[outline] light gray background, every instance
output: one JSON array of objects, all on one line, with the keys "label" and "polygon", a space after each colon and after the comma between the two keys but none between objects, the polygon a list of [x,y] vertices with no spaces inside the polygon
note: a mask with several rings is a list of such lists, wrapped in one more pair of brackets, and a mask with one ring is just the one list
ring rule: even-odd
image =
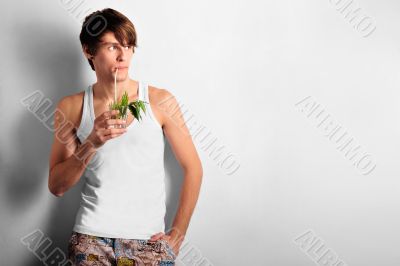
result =
[{"label": "light gray background", "polygon": [[[399,266],[400,257],[398,248],[400,216],[399,192],[399,116],[400,58],[399,17],[400,5],[398,1],[357,0],[357,5],[376,22],[376,30],[366,39],[338,12],[330,0],[276,1],[83,1],[76,11],[69,9],[74,1],[32,1],[10,1],[1,4],[0,19],[2,27],[0,74],[1,132],[0,174],[0,264],[5,266],[22,265],[44,265],[20,242],[20,238],[39,228],[53,241],[53,246],[65,249],[79,203],[80,183],[61,198],[52,197],[47,188],[48,160],[53,135],[18,101],[33,91],[39,90],[55,103],[63,96],[78,92],[95,81],[95,76],[82,55],[78,37],[83,14],[105,7],[112,7],[126,14],[136,26],[139,45],[131,66],[131,77],[171,91],[187,108],[240,163],[239,171],[228,176],[196,141],[203,164],[204,174],[200,197],[186,237],[187,241],[214,265],[238,265],[307,266],[316,264],[292,239],[310,229],[349,266]],[[362,175],[294,104],[307,96],[313,96],[376,160],[376,169],[369,175]],[[182,173],[169,147],[165,153],[168,178],[168,212],[167,223],[171,223],[177,202]],[[194,265],[181,261],[179,265]]]}]

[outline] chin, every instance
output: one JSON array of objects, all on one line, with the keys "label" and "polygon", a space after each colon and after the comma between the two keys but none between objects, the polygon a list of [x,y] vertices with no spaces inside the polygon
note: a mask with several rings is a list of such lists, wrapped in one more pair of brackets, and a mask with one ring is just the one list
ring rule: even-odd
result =
[{"label": "chin", "polygon": [[125,81],[127,79],[128,75],[121,75],[123,76],[118,76],[117,79],[117,81]]}]

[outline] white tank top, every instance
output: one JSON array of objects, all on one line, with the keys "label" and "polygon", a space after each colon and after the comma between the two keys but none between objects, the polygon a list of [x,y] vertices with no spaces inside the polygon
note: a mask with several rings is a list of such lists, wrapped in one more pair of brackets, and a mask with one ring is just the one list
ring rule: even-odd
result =
[{"label": "white tank top", "polygon": [[[149,239],[154,234],[165,230],[164,216],[166,212],[164,158],[165,136],[161,126],[155,118],[150,105],[146,103],[146,114],[141,110],[142,120],[134,120],[127,128],[127,132],[120,136],[107,141],[104,145],[99,148],[84,172],[85,183],[81,193],[80,207],[77,213],[73,230],[81,233],[104,237],[132,239]],[[81,142],[85,140],[92,130],[94,122],[93,94],[92,85],[89,85],[85,91],[81,123],[77,131],[77,135]],[[138,98],[149,103],[148,86],[143,82],[139,82]]]}]

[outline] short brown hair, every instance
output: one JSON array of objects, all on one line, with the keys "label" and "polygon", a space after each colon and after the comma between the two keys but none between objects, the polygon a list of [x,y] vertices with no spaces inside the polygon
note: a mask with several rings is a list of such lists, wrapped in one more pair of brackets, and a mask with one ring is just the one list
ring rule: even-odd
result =
[{"label": "short brown hair", "polygon": [[[113,32],[115,36],[119,43],[127,45],[132,45],[133,53],[136,46],[137,48],[137,37],[135,28],[133,24],[126,16],[119,12],[111,8],[107,8],[102,10],[96,11],[86,16],[82,26],[81,32],[79,37],[82,46],[86,47],[89,54],[93,56],[95,55],[100,41],[103,35],[108,32]],[[92,69],[95,70],[92,60],[88,58],[88,61]]]}]

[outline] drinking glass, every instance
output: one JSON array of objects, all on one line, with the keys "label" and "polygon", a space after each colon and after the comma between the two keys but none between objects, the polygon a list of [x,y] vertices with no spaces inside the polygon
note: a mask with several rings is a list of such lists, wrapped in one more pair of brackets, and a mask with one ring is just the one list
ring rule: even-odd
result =
[{"label": "drinking glass", "polygon": [[127,106],[121,107],[114,107],[113,103],[112,105],[111,103],[109,106],[109,111],[115,110],[119,110],[119,113],[115,115],[111,115],[111,119],[120,119],[125,121],[125,123],[123,124],[116,124],[111,126],[111,128],[126,128],[128,113],[128,108]]}]

